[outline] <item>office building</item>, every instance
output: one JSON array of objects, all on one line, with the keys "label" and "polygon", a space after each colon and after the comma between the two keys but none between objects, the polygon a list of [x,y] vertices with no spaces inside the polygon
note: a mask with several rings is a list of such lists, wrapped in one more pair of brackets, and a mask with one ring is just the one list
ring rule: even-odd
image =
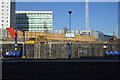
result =
[{"label": "office building", "polygon": [[0,39],[2,39],[4,35],[1,33],[7,34],[2,31],[5,31],[6,33],[5,29],[11,27],[15,27],[15,18],[16,20],[15,15],[15,0],[0,0]]},{"label": "office building", "polygon": [[42,32],[51,33],[52,32],[52,28],[53,22],[52,23],[53,17],[53,12],[51,11],[16,11],[16,27],[20,30],[28,31],[37,32]]},{"label": "office building", "polygon": [[0,0],[0,30],[1,28],[4,29],[11,27],[15,27],[15,2],[11,2],[14,0]]}]

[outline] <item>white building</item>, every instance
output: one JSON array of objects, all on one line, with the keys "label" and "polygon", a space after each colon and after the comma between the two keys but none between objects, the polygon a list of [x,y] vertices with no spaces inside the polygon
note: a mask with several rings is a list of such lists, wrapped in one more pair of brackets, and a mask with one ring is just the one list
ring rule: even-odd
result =
[{"label": "white building", "polygon": [[[55,30],[55,33],[65,34],[66,32],[70,32],[75,34],[76,35],[86,35],[86,31],[84,30],[73,30],[69,31],[68,29],[68,31],[62,30]],[[88,31],[88,35],[91,36],[95,36],[93,37],[100,38],[97,36],[101,33],[97,31]]]},{"label": "white building", "polygon": [[52,27],[53,23],[52,19],[53,21],[53,12],[51,11],[16,11],[16,27],[19,29],[27,31],[38,32],[44,32],[51,33],[52,31]]},{"label": "white building", "polygon": [[[115,37],[109,35],[105,35],[105,34],[99,31],[93,31],[89,30],[88,32],[89,36],[93,36],[97,39],[99,39],[103,41],[108,41],[112,39],[113,38]],[[84,30],[73,30],[69,31],[61,30],[55,30],[55,33],[64,34],[67,32],[70,32],[75,34],[76,35],[86,35],[86,31]]]},{"label": "white building", "polygon": [[[9,28],[9,27],[15,27],[15,22],[16,20],[15,20],[16,18],[15,18],[15,0],[0,0],[0,39],[2,39],[5,35],[3,35],[3,33],[6,34],[7,31],[5,31],[6,30],[6,28]],[[5,32],[4,31],[5,31]]]},{"label": "white building", "polygon": [[[5,29],[10,27],[15,27],[15,2],[13,2],[13,0],[0,0],[0,29]],[[16,1],[14,0],[14,1]]]}]

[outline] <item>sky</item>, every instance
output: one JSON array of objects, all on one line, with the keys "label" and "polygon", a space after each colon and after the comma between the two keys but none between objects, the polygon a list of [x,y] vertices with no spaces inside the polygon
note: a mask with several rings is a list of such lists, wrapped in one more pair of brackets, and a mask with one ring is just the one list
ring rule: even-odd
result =
[{"label": "sky", "polygon": [[[69,28],[69,16],[68,11],[71,10],[72,10],[71,23],[72,21],[71,29],[74,30],[83,30],[87,29],[85,27],[85,2],[17,2],[16,5],[16,10],[19,11],[53,11],[53,30],[60,30],[64,28],[65,27]],[[96,31],[100,31],[106,34],[111,35],[112,35],[113,31],[117,31],[118,23],[118,7],[117,2],[89,2],[89,29],[92,30]]]},{"label": "sky", "polygon": [[[85,0],[16,0],[18,2],[85,2]],[[120,0],[87,0],[90,2],[116,2],[120,1]],[[14,0],[13,0],[13,1],[14,1]]]}]

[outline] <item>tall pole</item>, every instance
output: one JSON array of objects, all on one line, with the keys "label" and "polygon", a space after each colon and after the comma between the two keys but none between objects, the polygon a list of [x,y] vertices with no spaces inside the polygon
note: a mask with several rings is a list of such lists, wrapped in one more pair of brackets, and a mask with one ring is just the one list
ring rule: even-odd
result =
[{"label": "tall pole", "polygon": [[[67,42],[68,48],[68,58],[71,58],[72,54],[72,47],[71,46],[72,44],[70,40],[68,44]],[[67,11],[69,12],[69,31],[71,34],[71,17],[72,11],[71,10]]]},{"label": "tall pole", "polygon": [[71,15],[72,11],[70,9],[69,11],[69,30],[71,33]]},{"label": "tall pole", "polygon": [[[16,30],[15,39],[15,43],[14,50],[15,54],[17,54],[18,45],[17,44],[17,37],[18,39],[17,32],[17,28],[16,26]],[[17,57],[18,56],[16,56],[16,57]]]},{"label": "tall pole", "polygon": [[86,0],[86,34],[88,37],[89,33],[88,35],[89,25],[89,9],[87,8],[89,8],[88,4],[88,0]]},{"label": "tall pole", "polygon": [[26,50],[25,46],[26,48],[25,43],[25,32],[26,31],[22,30],[23,34],[23,51],[22,58],[26,58],[26,51],[25,48]]},{"label": "tall pole", "polygon": [[18,32],[18,27],[15,27],[16,34],[15,35],[15,44],[14,48],[15,58],[19,57],[16,55],[19,53],[18,50],[18,44],[17,39],[18,41],[18,37],[17,30]]}]

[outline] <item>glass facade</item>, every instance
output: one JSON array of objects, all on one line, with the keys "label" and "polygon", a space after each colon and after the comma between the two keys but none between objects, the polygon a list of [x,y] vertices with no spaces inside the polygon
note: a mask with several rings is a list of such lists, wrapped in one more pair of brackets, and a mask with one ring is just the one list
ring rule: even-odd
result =
[{"label": "glass facade", "polygon": [[16,11],[16,26],[19,30],[20,29],[27,31],[38,32],[44,32],[51,33],[52,31],[52,23],[53,25],[52,20],[53,20],[52,15],[53,15],[52,11]]}]

